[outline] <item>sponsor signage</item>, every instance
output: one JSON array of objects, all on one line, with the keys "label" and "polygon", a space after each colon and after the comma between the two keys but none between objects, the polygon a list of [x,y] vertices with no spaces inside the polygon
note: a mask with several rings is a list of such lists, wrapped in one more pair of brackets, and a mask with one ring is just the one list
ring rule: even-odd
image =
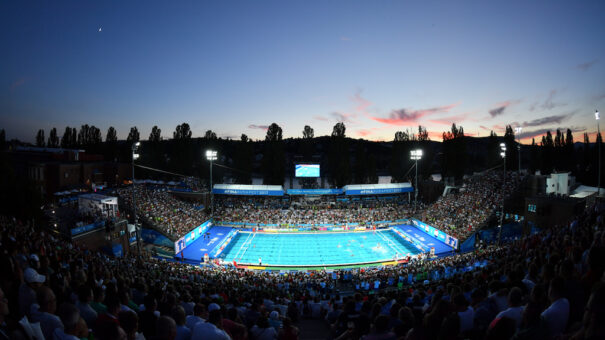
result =
[{"label": "sponsor signage", "polygon": [[283,196],[283,190],[254,190],[232,189],[219,189],[215,188],[212,190],[214,194],[235,195],[258,196]]},{"label": "sponsor signage", "polygon": [[212,225],[212,221],[208,220],[185,235],[175,242],[174,243],[175,254],[177,254],[205,233]]},{"label": "sponsor signage", "polygon": [[415,219],[411,220],[413,226],[423,231],[428,234],[433,236],[451,247],[457,249],[458,245],[458,239],[439,230],[427,224],[422,222]]}]

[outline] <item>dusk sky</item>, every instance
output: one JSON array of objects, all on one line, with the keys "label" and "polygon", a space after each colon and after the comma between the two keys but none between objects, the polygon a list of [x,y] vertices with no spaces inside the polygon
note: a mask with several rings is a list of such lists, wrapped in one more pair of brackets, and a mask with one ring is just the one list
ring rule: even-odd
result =
[{"label": "dusk sky", "polygon": [[502,136],[505,125],[522,126],[525,143],[549,130],[572,128],[576,141],[581,141],[583,132],[596,132],[595,109],[605,112],[605,0],[596,1],[350,1],[79,1],[1,1],[0,8],[0,128],[4,128],[8,139],[16,138],[33,143],[37,129],[48,131],[55,126],[61,135],[66,126],[94,125],[100,128],[104,139],[108,126],[116,127],[119,139],[125,139],[131,126],[136,126],[145,140],[154,124],[160,126],[163,138],[171,138],[177,124],[188,122],[195,138],[211,128],[220,137],[238,139],[243,132],[253,139],[264,139],[266,127],[274,122],[281,126],[285,137],[301,137],[304,124],[313,127],[317,136],[330,134],[335,123],[345,122],[348,137],[392,141],[395,131],[416,130],[419,124],[427,127],[432,140],[441,140],[441,134],[454,122],[463,126],[467,134],[486,136],[492,130]]}]

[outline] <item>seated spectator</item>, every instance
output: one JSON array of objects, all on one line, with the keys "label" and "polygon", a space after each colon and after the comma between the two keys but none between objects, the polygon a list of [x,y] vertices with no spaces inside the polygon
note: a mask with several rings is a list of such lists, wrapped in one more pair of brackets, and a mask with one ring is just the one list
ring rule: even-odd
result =
[{"label": "seated spectator", "polygon": [[250,333],[253,339],[262,340],[270,340],[277,339],[277,332],[274,328],[269,325],[268,319],[264,316],[260,316],[257,320],[255,325],[251,328]]},{"label": "seated spectator", "polygon": [[545,311],[541,314],[545,322],[546,327],[550,336],[555,337],[563,333],[566,329],[569,316],[569,302],[564,296],[565,285],[563,280],[561,277],[557,277],[551,280],[548,294],[551,304]]},{"label": "seated spectator", "polygon": [[510,291],[508,295],[508,304],[509,308],[499,313],[495,318],[501,318],[506,317],[511,319],[515,321],[516,328],[520,328],[521,324],[524,307],[522,304],[522,299],[523,297],[521,289],[517,287],[513,287]]},{"label": "seated spectator", "polygon": [[49,287],[43,286],[38,289],[37,298],[40,304],[37,312],[33,313],[32,320],[34,322],[39,322],[42,331],[44,335],[45,339],[52,339],[55,329],[63,329],[64,326],[59,316],[55,314],[57,307],[57,301],[54,292]]},{"label": "seated spectator", "polygon": [[208,322],[201,322],[197,323],[192,333],[191,340],[231,340],[231,338],[222,328],[222,319],[221,312],[218,308],[209,312]]}]

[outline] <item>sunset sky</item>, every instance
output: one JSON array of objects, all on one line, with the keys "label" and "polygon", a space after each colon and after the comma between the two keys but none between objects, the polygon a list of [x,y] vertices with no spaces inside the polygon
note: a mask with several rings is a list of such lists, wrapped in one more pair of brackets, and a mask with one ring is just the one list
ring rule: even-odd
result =
[{"label": "sunset sky", "polygon": [[345,122],[348,137],[392,141],[395,131],[416,130],[419,124],[427,127],[432,140],[441,140],[441,133],[454,122],[464,127],[466,134],[485,136],[492,130],[502,136],[505,125],[523,126],[523,143],[554,129],[573,129],[576,141],[581,141],[583,132],[596,132],[595,109],[605,112],[605,1],[324,1],[257,1],[4,1],[0,2],[0,128],[5,128],[7,137],[33,142],[37,130],[57,127],[60,135],[66,126],[95,125],[105,134],[109,126],[116,127],[119,139],[125,139],[131,126],[136,126],[146,140],[153,125],[161,127],[163,138],[171,138],[177,124],[189,122],[194,136],[202,136],[209,128],[224,138],[238,138],[243,133],[255,139],[264,138],[266,127],[274,122],[281,126],[285,137],[300,137],[305,124],[314,128],[316,136],[330,134],[335,123]]}]

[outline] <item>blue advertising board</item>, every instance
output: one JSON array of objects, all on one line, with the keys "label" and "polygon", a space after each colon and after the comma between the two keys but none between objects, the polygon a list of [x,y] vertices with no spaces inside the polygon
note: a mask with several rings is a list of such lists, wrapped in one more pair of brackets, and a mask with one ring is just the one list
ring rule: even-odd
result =
[{"label": "blue advertising board", "polygon": [[447,234],[442,231],[435,228],[427,224],[422,222],[415,219],[411,220],[413,226],[419,229],[436,238],[455,249],[458,247],[458,240],[452,236]]},{"label": "blue advertising board", "polygon": [[283,196],[283,190],[252,190],[230,189],[219,189],[215,188],[211,191],[215,194],[234,195],[260,196]]},{"label": "blue advertising board", "polygon": [[287,192],[288,195],[339,195],[343,193],[343,189],[288,189]]},{"label": "blue advertising board", "polygon": [[366,189],[356,189],[348,190],[346,191],[346,195],[365,195],[388,194],[395,194],[400,193],[413,192],[413,187],[405,187],[403,188],[388,188]]},{"label": "blue advertising board", "polygon": [[186,234],[174,243],[175,254],[177,254],[200,237],[202,235],[212,226],[212,220],[208,220]]}]

